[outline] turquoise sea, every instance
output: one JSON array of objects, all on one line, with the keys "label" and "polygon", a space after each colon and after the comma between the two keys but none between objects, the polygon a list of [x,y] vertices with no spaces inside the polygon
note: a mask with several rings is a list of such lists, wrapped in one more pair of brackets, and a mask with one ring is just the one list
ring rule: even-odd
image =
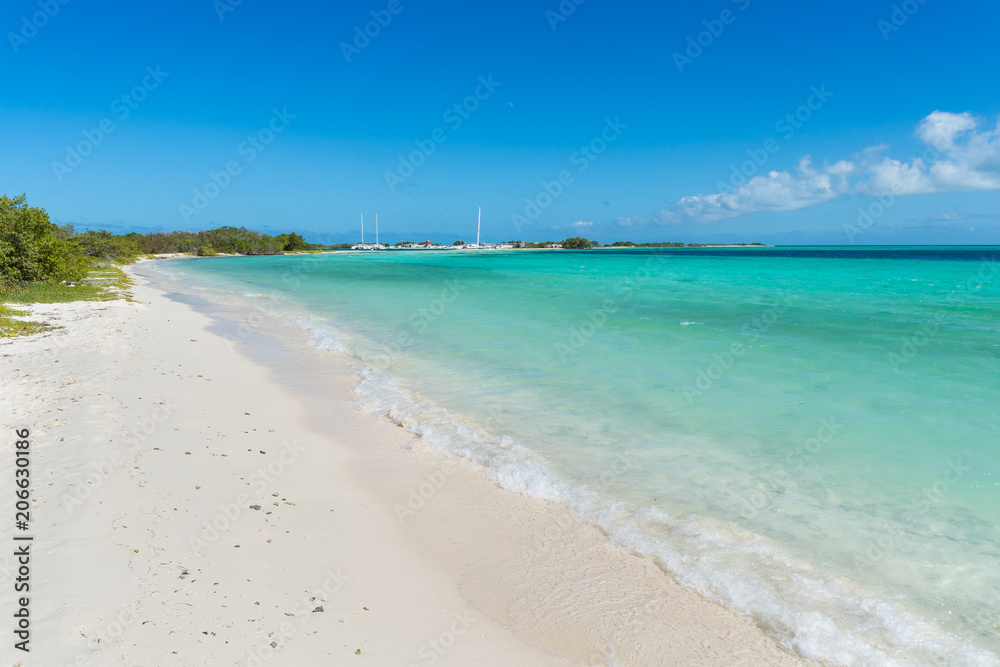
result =
[{"label": "turquoise sea", "polygon": [[554,500],[602,527],[612,541],[653,558],[685,584],[730,608],[754,616],[769,633],[800,654],[833,665],[1000,665],[1000,262],[1000,247],[787,247],[568,251],[421,251],[175,260],[154,265],[171,279],[169,288],[248,308],[241,335],[252,335],[257,309],[308,329],[317,347],[349,353],[360,374],[359,403],[417,433],[425,447],[479,462],[487,475],[510,489]]}]

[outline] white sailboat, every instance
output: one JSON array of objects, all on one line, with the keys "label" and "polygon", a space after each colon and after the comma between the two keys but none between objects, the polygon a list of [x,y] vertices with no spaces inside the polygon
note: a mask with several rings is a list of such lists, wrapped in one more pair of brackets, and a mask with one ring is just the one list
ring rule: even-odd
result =
[{"label": "white sailboat", "polygon": [[361,215],[361,243],[353,245],[351,249],[354,250],[367,250],[371,249],[364,243],[364,235],[363,212]]},{"label": "white sailboat", "polygon": [[386,248],[378,242],[378,217],[376,213],[376,244],[366,244],[364,241],[364,231],[363,214],[361,214],[361,243],[353,245],[351,249],[354,250],[362,250],[367,251],[382,250]]},{"label": "white sailboat", "polygon": [[373,250],[383,250],[387,247],[379,243],[378,236],[378,215],[376,212],[376,240],[375,244],[370,248]]},{"label": "white sailboat", "polygon": [[475,244],[467,244],[461,247],[464,249],[482,249],[483,246],[480,243],[481,217],[481,207],[479,207],[479,212],[477,226],[477,240]]}]

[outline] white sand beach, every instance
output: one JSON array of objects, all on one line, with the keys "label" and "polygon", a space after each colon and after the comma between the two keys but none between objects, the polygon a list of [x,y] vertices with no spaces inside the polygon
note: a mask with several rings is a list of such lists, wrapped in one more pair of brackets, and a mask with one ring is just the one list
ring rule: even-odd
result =
[{"label": "white sand beach", "polygon": [[[31,652],[10,651],[10,634],[2,651],[6,664],[41,665],[793,665],[802,661],[779,646],[748,618],[736,615],[678,584],[651,561],[615,548],[597,528],[575,521],[557,506],[503,490],[468,463],[443,461],[423,451],[407,431],[356,409],[355,375],[336,355],[260,336],[236,346],[220,334],[212,318],[136,279],[135,302],[86,302],[32,306],[33,317],[64,328],[1,343],[4,484],[13,480],[13,429],[30,429],[32,509]],[[8,600],[15,571],[10,551],[12,527],[7,521],[0,577]]]}]

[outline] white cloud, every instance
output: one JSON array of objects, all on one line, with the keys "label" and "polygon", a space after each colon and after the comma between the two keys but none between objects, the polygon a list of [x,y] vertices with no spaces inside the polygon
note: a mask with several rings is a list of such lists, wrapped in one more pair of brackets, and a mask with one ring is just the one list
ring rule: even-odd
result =
[{"label": "white cloud", "polygon": [[922,158],[916,158],[907,164],[885,156],[881,162],[869,168],[870,176],[867,186],[868,191],[872,194],[892,193],[897,195],[927,193],[933,191],[933,186],[929,177],[926,173],[926,166]]},{"label": "white cloud", "polygon": [[953,222],[970,219],[981,219],[1000,220],[1000,213],[989,213],[977,212],[973,213],[951,212],[934,215],[929,216],[922,221],[926,223],[949,222]]},{"label": "white cloud", "polygon": [[725,220],[752,213],[791,211],[822,203],[850,193],[907,195],[929,193],[1000,189],[1000,118],[995,128],[980,131],[980,121],[967,112],[958,114],[934,110],[917,125],[914,135],[927,146],[921,155],[902,160],[884,155],[890,147],[883,144],[866,148],[855,154],[853,160],[843,160],[817,168],[812,166],[809,155],[801,158],[796,168],[790,171],[771,171],[765,176],[755,176],[725,192],[683,197],[649,219],[639,217],[621,218],[616,223],[622,227],[640,227],[650,223],[662,225],[697,224]]},{"label": "white cloud", "polygon": [[[705,223],[728,219],[749,213],[770,211],[774,212],[795,210],[830,200],[846,192],[848,185],[848,178],[855,169],[854,162],[843,161],[817,169],[812,166],[810,156],[802,157],[794,171],[771,171],[765,176],[756,176],[731,192],[683,197],[653,218],[652,222],[660,224],[680,224]],[[618,220],[619,226],[632,226],[623,220]]]},{"label": "white cloud", "polygon": [[895,194],[913,194],[1000,189],[1000,118],[994,130],[978,131],[979,121],[967,112],[960,114],[936,111],[921,120],[914,135],[928,146],[923,155],[906,161],[894,160],[887,157],[870,168],[871,178],[861,189],[872,194],[891,192]]},{"label": "white cloud", "polygon": [[618,218],[615,222],[619,227],[628,228],[636,228],[636,229],[648,226],[650,222],[649,219],[639,216],[632,216],[628,217],[624,217]]},{"label": "white cloud", "polygon": [[589,221],[578,221],[564,226],[558,225],[554,225],[549,228],[552,230],[557,230],[571,228],[580,231],[586,230],[593,226],[595,222]]},{"label": "white cloud", "polygon": [[929,216],[926,220],[933,221],[954,221],[963,219],[970,216],[956,212],[951,212],[949,213]]},{"label": "white cloud", "polygon": [[934,111],[920,122],[917,128],[916,135],[926,144],[943,151],[954,145],[957,137],[964,133],[974,129],[977,125],[977,121],[967,112],[960,114],[938,111]]}]

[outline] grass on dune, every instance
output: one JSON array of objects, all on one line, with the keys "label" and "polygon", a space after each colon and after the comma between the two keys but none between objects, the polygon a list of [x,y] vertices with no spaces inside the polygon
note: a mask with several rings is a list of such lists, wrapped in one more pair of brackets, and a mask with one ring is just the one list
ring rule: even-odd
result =
[{"label": "grass on dune", "polygon": [[19,288],[3,296],[3,300],[8,303],[28,304],[33,303],[60,303],[78,301],[89,301],[110,300],[102,288],[96,285],[82,283],[78,285],[71,285],[38,283]]},{"label": "grass on dune", "polygon": [[27,316],[28,312],[8,307],[3,304],[60,303],[79,301],[110,301],[123,298],[128,301],[134,301],[129,290],[132,282],[122,270],[113,266],[95,266],[83,280],[76,284],[46,283],[33,283],[0,291],[0,339],[36,333],[54,328],[42,323],[15,319],[19,316]]},{"label": "grass on dune", "polygon": [[35,283],[15,288],[0,295],[0,300],[6,303],[59,303],[79,301],[109,301],[121,298],[132,301],[132,295],[127,291],[132,282],[121,269],[111,266],[102,266],[90,270],[87,277],[75,284],[47,283]]},{"label": "grass on dune", "polygon": [[53,328],[42,323],[27,321],[17,318],[27,316],[28,312],[7,307],[6,305],[0,304],[0,338],[7,338],[31,334]]}]

